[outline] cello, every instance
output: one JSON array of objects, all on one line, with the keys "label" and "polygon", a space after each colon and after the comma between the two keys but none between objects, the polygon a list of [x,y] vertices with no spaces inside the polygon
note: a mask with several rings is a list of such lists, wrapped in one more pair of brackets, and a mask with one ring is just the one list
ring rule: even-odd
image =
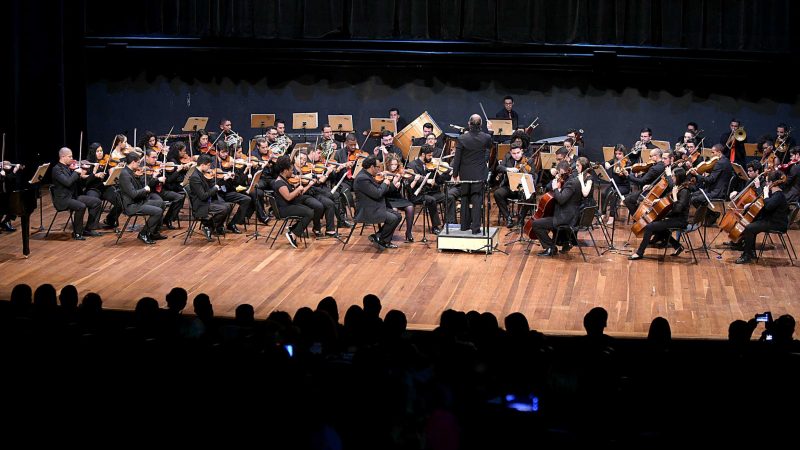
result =
[{"label": "cello", "polygon": [[650,190],[635,212],[632,218],[634,222],[630,229],[637,237],[641,237],[645,227],[650,223],[665,217],[672,207],[672,199],[668,196],[662,197],[669,186],[668,180],[665,174],[662,174],[661,178]]},{"label": "cello", "polygon": [[[723,220],[728,219],[724,224],[720,222],[720,228],[724,231],[728,232],[729,238],[735,243],[740,241],[746,226],[753,222],[757,217],[765,205],[765,198],[763,194],[759,196],[752,183],[738,196],[735,202],[737,209],[730,209]],[[765,186],[765,189],[783,184],[787,179],[786,174],[782,174],[781,178],[773,182],[769,187]],[[731,213],[732,219],[728,218]]]},{"label": "cello", "polygon": [[[556,202],[553,192],[547,192],[540,197],[533,217],[527,220],[523,228],[523,232],[531,239],[537,239],[532,227],[534,220],[553,216]],[[571,169],[567,169],[567,171],[558,175],[558,179],[562,186],[565,184],[571,173]]]}]

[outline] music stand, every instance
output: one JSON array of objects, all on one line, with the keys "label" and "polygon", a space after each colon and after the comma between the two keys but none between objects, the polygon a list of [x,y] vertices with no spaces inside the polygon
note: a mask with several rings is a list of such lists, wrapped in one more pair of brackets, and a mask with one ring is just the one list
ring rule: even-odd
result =
[{"label": "music stand", "polygon": [[[534,198],[535,190],[533,175],[519,172],[506,172],[509,183],[509,189],[514,192],[522,191],[522,200],[517,202],[517,206],[525,205],[526,206],[536,206],[535,203],[531,203],[529,200]],[[518,242],[531,242],[531,240],[524,235],[524,224],[526,215],[521,217],[518,224],[519,232],[519,237],[504,244],[507,246]],[[512,229],[507,235],[514,231]]]},{"label": "music stand", "polygon": [[410,146],[406,164],[408,164],[408,162],[413,160],[417,158],[419,155],[421,148],[421,146]]},{"label": "music stand", "polygon": [[261,136],[263,137],[265,133],[265,128],[269,127],[274,125],[275,121],[275,114],[251,114],[250,119],[250,127],[253,129],[261,129]]},{"label": "music stand", "polygon": [[602,146],[602,150],[604,159],[604,161],[608,161],[614,159],[615,147]]},{"label": "music stand", "polygon": [[50,163],[46,163],[39,166],[29,181],[29,184],[36,185],[37,190],[37,194],[39,202],[40,220],[40,224],[36,231],[37,232],[46,230],[43,226],[43,216],[42,199],[41,188],[40,184],[49,168]]},{"label": "music stand", "polygon": [[121,172],[124,167],[117,166],[110,169],[108,177],[104,182],[104,186],[108,187],[113,186],[121,173]]},{"label": "music stand", "polygon": [[303,138],[304,142],[307,142],[306,134],[308,129],[317,129],[319,125],[318,124],[318,115],[317,111],[312,113],[293,113],[293,129],[297,130],[302,128],[303,132]]},{"label": "music stand", "polygon": [[386,130],[390,131],[396,135],[397,133],[396,121],[394,119],[382,118],[370,118],[370,135],[374,137],[381,136],[382,132]]},{"label": "music stand", "polygon": [[186,122],[181,131],[188,132],[195,132],[200,129],[205,129],[209,118],[207,117],[189,117]]},{"label": "music stand", "polygon": [[332,129],[333,133],[345,133],[354,131],[352,115],[328,115],[328,123]]},{"label": "music stand", "polygon": [[[258,185],[260,180],[261,175],[263,170],[258,170],[253,176],[253,177],[248,188],[245,192],[245,194],[250,195],[254,192]],[[245,242],[255,239],[256,240],[263,235],[261,235],[258,230],[258,223],[260,219],[256,218],[255,223],[255,228],[253,233],[246,236],[247,238]]]},{"label": "music stand", "polygon": [[[611,177],[603,166],[598,164],[594,167],[593,171],[599,179],[611,184],[613,189],[616,191],[618,198],[615,204],[611,206],[616,209],[618,205],[624,198],[619,189],[614,179]],[[617,249],[614,245],[614,240],[616,224],[616,218],[609,235],[606,224],[601,221],[601,228],[609,246],[600,254],[602,255],[608,252],[613,252],[619,254],[622,252],[633,251],[631,250]],[[598,205],[602,206],[602,202],[599,200]]]},{"label": "music stand", "polygon": [[543,170],[548,170],[554,167],[557,161],[556,154],[552,153],[540,153],[540,157],[542,166],[541,166]]},{"label": "music stand", "polygon": [[187,171],[181,184],[182,187],[189,185],[191,176],[196,169],[197,165],[192,165]]},{"label": "music stand", "polygon": [[500,143],[499,145],[498,143],[497,156],[497,161],[503,161],[506,155],[510,152],[511,144],[506,144]]},{"label": "music stand", "polygon": [[494,133],[494,136],[511,136],[515,130],[513,128],[513,121],[510,119],[488,119],[488,125],[490,125]]},{"label": "music stand", "polygon": [[736,163],[731,163],[734,172],[736,176],[737,176],[742,180],[747,182],[749,179],[747,174],[745,170],[740,164]]}]

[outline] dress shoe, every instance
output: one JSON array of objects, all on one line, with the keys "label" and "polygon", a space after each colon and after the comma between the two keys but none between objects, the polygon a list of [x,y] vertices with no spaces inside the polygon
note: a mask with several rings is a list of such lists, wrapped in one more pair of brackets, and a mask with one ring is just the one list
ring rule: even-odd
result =
[{"label": "dress shoe", "polygon": [[684,247],[681,245],[678,246],[678,247],[674,249],[674,250],[671,254],[671,256],[678,256],[684,251]]},{"label": "dress shoe", "polygon": [[482,233],[482,229],[478,229],[476,230],[472,230],[471,234],[472,233],[474,235],[480,234]]},{"label": "dress shoe", "polygon": [[316,239],[320,239],[322,236],[322,234],[320,230],[313,230],[313,233]]},{"label": "dress shoe", "polygon": [[208,226],[204,226],[202,229],[203,233],[205,236],[208,242],[210,242],[213,240],[212,235],[212,230]]},{"label": "dress shoe", "polygon": [[240,234],[242,233],[235,224],[228,224],[226,228],[228,231],[234,234]]},{"label": "dress shoe", "polygon": [[745,264],[751,262],[753,258],[752,258],[750,254],[744,253],[738,258],[735,261],[736,264]]},{"label": "dress shoe", "polygon": [[405,242],[413,243],[414,241],[414,237],[411,235],[407,235],[405,239]]},{"label": "dress shoe", "polygon": [[634,253],[627,258],[630,260],[638,260],[643,258],[643,255],[641,255],[637,253]]},{"label": "dress shoe", "polygon": [[263,225],[268,225],[269,223],[269,218],[267,217],[265,218],[259,218],[258,221]]},{"label": "dress shoe", "polygon": [[348,220],[342,220],[338,221],[338,227],[341,228],[352,228],[355,224],[352,222]]},{"label": "dress shoe", "polygon": [[150,245],[155,244],[155,241],[151,240],[146,234],[140,233],[136,237],[144,243]]},{"label": "dress shoe", "polygon": [[164,225],[167,229],[174,230],[178,228],[170,221],[168,221],[164,223]]},{"label": "dress shoe", "polygon": [[395,249],[399,247],[397,245],[392,243],[393,242],[380,242],[379,245],[386,249]]},{"label": "dress shoe", "polygon": [[285,236],[287,240],[294,249],[298,248],[296,239],[295,238],[293,234],[289,231],[285,232]]},{"label": "dress shoe", "polygon": [[72,238],[75,240],[78,240],[83,241],[87,239],[80,234],[73,234]]},{"label": "dress shoe", "polygon": [[659,249],[663,249],[666,248],[667,244],[666,242],[662,240],[662,241],[651,240],[648,245],[653,248]]},{"label": "dress shoe", "polygon": [[88,236],[93,237],[101,236],[102,234],[96,231],[85,229],[83,234],[84,236]]},{"label": "dress shoe", "polygon": [[514,224],[514,223],[513,219],[509,216],[506,220],[506,227],[509,228],[513,228]]},{"label": "dress shoe", "polygon": [[118,227],[119,225],[118,221],[114,220],[115,221],[110,221],[107,219],[102,223],[104,224],[104,228],[112,229]]},{"label": "dress shoe", "polygon": [[379,241],[376,235],[375,234],[371,234],[368,236],[368,240],[374,244],[380,249],[384,249],[384,247]]},{"label": "dress shoe", "polygon": [[9,232],[13,232],[16,231],[16,228],[12,225],[10,221],[4,221],[6,222],[2,222],[2,229]]},{"label": "dress shoe", "polygon": [[432,229],[432,233],[436,235],[439,235],[441,233],[441,229],[438,227],[434,226]]},{"label": "dress shoe", "polygon": [[562,245],[561,253],[565,254],[569,252],[573,246],[573,245],[569,243]]},{"label": "dress shoe", "polygon": [[222,226],[218,226],[214,231],[215,231],[215,234],[221,236],[225,234],[225,231],[223,227]]},{"label": "dress shoe", "polygon": [[537,256],[551,257],[556,255],[557,251],[555,247],[552,247],[538,253],[537,252]]},{"label": "dress shoe", "polygon": [[164,240],[168,238],[167,236],[159,232],[155,232],[157,233],[151,233],[149,236],[150,239],[155,241],[156,240]]}]

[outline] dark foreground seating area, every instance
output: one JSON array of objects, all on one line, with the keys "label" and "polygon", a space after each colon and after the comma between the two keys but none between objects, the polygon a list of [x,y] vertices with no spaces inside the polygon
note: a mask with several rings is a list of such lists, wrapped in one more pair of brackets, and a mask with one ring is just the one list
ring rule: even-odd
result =
[{"label": "dark foreground seating area", "polygon": [[99,294],[80,295],[74,287],[16,286],[9,300],[0,301],[0,348],[6,436],[18,432],[30,440],[55,435],[61,442],[88,442],[103,433],[106,445],[121,446],[135,439],[170,439],[186,443],[221,434],[232,447],[240,438],[264,448],[474,449],[551,448],[557,445],[609,445],[642,448],[751,442],[774,446],[782,436],[792,436],[796,427],[800,357],[792,316],[781,316],[760,324],[755,319],[732,322],[728,340],[672,340],[668,321],[654,318],[648,339],[618,339],[605,334],[607,312],[600,307],[587,311],[584,321],[586,336],[544,336],[519,312],[500,319],[487,313],[446,310],[434,331],[409,331],[403,311],[382,311],[379,297],[366,295],[361,305],[339,312],[335,298],[313,299],[293,315],[278,310],[256,320],[251,304],[238,305],[235,319],[215,317],[211,298],[201,293],[190,301],[185,290],[176,287],[163,299],[141,298],[133,312],[105,310]]}]

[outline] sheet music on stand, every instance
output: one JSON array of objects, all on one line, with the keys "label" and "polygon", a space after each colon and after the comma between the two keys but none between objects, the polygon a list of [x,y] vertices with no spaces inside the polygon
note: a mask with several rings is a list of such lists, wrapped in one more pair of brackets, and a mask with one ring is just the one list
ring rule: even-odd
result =
[{"label": "sheet music on stand", "polygon": [[246,191],[245,190],[246,194],[251,195],[254,189],[258,186],[263,170],[264,169],[260,169],[254,174],[250,184]]},{"label": "sheet music on stand", "polygon": [[345,133],[354,132],[352,115],[328,115],[328,123],[334,133]]},{"label": "sheet music on stand", "polygon": [[192,165],[187,171],[182,182],[181,181],[181,186],[184,187],[188,185],[190,181],[190,178],[193,173],[196,169],[197,165]]},{"label": "sheet music on stand", "polygon": [[110,169],[108,177],[104,182],[104,186],[112,186],[116,184],[116,181],[124,167],[117,166]]},{"label": "sheet music on stand", "polygon": [[370,118],[370,135],[374,137],[375,136],[380,136],[384,130],[388,130],[395,134],[397,133],[396,121],[394,119],[386,118]]},{"label": "sheet music on stand", "polygon": [[488,119],[488,125],[490,125],[493,131],[495,136],[510,136],[514,133],[513,125],[513,121],[510,119]]},{"label": "sheet music on stand", "polygon": [[736,176],[738,176],[741,180],[745,181],[749,181],[749,178],[744,168],[739,164],[734,162],[735,163],[731,163],[734,172]]},{"label": "sheet music on stand", "polygon": [[293,113],[293,121],[292,125],[294,130],[312,130],[318,128],[318,115],[317,111],[312,113]]},{"label": "sheet music on stand", "polygon": [[533,176],[530,174],[518,172],[507,172],[509,183],[509,187],[512,192],[516,192],[521,188],[527,200],[529,198],[535,193],[535,189],[533,181]]},{"label": "sheet music on stand", "polygon": [[45,175],[51,163],[46,163],[39,166],[29,181],[29,184],[36,184],[41,182]]},{"label": "sheet music on stand", "polygon": [[181,131],[188,132],[195,132],[200,129],[205,129],[206,126],[209,119],[208,117],[189,117],[186,122]]},{"label": "sheet music on stand", "polygon": [[274,125],[275,121],[275,114],[250,114],[250,127],[253,129],[263,129]]}]

